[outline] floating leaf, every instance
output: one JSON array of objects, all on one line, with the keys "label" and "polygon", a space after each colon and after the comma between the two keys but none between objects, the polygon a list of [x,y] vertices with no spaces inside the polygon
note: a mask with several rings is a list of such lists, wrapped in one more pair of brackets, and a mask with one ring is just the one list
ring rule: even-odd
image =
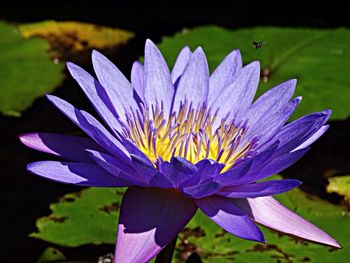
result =
[{"label": "floating leaf", "polygon": [[350,175],[346,176],[341,176],[333,177],[328,179],[329,183],[329,184],[327,187],[327,192],[330,193],[336,193],[342,196],[344,196],[345,202],[346,200],[349,204],[350,202]]},{"label": "floating leaf", "polygon": [[62,72],[63,64],[59,63],[55,65],[52,61],[51,56],[48,52],[49,46],[46,40],[35,38],[26,40],[22,38],[15,27],[6,23],[0,21],[0,32],[1,36],[0,41],[0,112],[6,115],[13,116],[20,116],[20,112],[26,109],[31,104],[34,99],[46,93],[51,91],[61,82],[63,77]]},{"label": "floating leaf", "polygon": [[[333,205],[314,196],[307,194],[298,189],[297,189],[277,197],[282,203],[308,220],[322,228],[336,238],[345,248],[338,250],[285,236],[261,227],[267,240],[266,244],[242,240],[229,234],[224,231],[199,211],[184,230],[180,233],[176,251],[176,261],[183,262],[193,252],[199,253],[204,262],[230,262],[234,259],[240,262],[323,262],[345,262],[350,255],[350,244],[348,238],[350,234],[349,224],[350,216],[343,208]],[[112,189],[90,188],[75,194],[69,194],[64,196],[59,203],[51,205],[52,214],[38,220],[37,225],[39,232],[31,235],[56,244],[67,246],[77,246],[91,243],[96,244],[107,243],[112,245],[115,241],[118,209],[123,191]]]},{"label": "floating leaf", "polygon": [[42,263],[56,261],[54,262],[61,260],[65,260],[66,258],[62,252],[57,249],[52,247],[47,247],[49,248],[46,248],[38,260],[37,263]]},{"label": "floating leaf", "polygon": [[[229,30],[214,26],[208,26],[188,30],[184,30],[172,37],[165,37],[159,46],[170,65],[174,63],[177,54],[183,46],[188,45],[193,49],[199,46],[203,47],[207,55],[210,67],[212,71],[230,51],[236,48],[240,49],[245,63],[257,60],[261,61],[262,79],[267,82],[261,81],[258,93],[259,94],[284,81],[293,78],[299,79],[295,94],[302,95],[304,100],[294,114],[294,118],[313,112],[329,108],[333,109],[332,119],[343,119],[350,116],[350,76],[348,72],[350,67],[350,30],[342,28],[329,30],[313,29],[262,27],[234,30]],[[266,41],[265,45],[256,50],[252,45],[252,41]]]},{"label": "floating leaf", "polygon": [[100,26],[92,24],[69,21],[63,22],[58,22],[52,20],[40,22],[20,25],[19,29],[24,38],[30,38],[34,36],[38,36],[47,39],[51,46],[52,50],[56,51],[56,56],[60,59],[70,59],[78,53],[93,49],[109,49],[126,43],[135,35],[131,32],[114,28]]},{"label": "floating leaf", "polygon": [[39,219],[36,224],[39,232],[30,234],[32,236],[56,244],[69,247],[74,247],[86,244],[98,244],[107,243],[112,244],[115,242],[120,202],[124,191],[120,189],[104,188],[91,188],[76,193],[68,194],[61,198],[59,202],[50,206],[53,214]]},{"label": "floating leaf", "polygon": [[279,201],[306,219],[320,227],[329,233],[344,245],[343,249],[338,250],[285,236],[262,227],[267,243],[265,244],[251,242],[237,238],[225,232],[201,213],[197,213],[184,231],[180,235],[180,242],[178,242],[177,258],[181,261],[192,252],[197,252],[201,257],[204,262],[232,262],[232,260],[239,262],[284,262],[288,263],[293,262],[346,262],[350,255],[350,245],[348,241],[348,237],[350,233],[348,226],[350,222],[350,215],[342,208],[331,204],[316,197],[307,194],[298,189],[296,189],[285,194],[276,196]]}]

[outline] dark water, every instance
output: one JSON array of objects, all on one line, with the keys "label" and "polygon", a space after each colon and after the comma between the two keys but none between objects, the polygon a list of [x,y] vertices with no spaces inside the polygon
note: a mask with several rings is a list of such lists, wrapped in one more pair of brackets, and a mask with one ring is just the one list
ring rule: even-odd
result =
[{"label": "dark water", "polygon": [[[296,7],[283,7],[283,12],[277,12],[264,2],[243,4],[239,2],[232,6],[216,6],[196,8],[188,7],[172,2],[175,6],[146,7],[138,9],[99,1],[92,4],[80,1],[72,3],[54,2],[43,4],[36,3],[24,4],[19,1],[13,1],[0,7],[0,20],[15,22],[41,21],[47,19],[82,21],[127,29],[136,32],[136,38],[123,48],[114,59],[128,77],[132,62],[142,55],[145,37],[158,43],[163,35],[171,35],[183,28],[206,24],[216,24],[231,28],[261,25],[327,27],[350,26],[350,21],[343,5],[317,6],[321,11]],[[27,149],[18,142],[17,135],[23,132],[40,131],[68,133],[77,129],[44,99],[40,98],[19,118],[0,117],[0,160],[1,170],[0,183],[1,187],[0,196],[0,262],[34,262],[47,244],[41,241],[27,237],[29,233],[35,231],[35,219],[49,213],[48,206],[64,193],[80,190],[81,188],[54,183],[31,175],[24,170],[28,162],[47,159],[46,155]],[[323,197],[333,202],[338,202],[340,197],[325,194],[326,175],[350,174],[350,120],[331,123],[331,128],[324,137],[314,145],[311,151],[295,165],[284,172],[285,176],[297,176],[304,182],[303,189]],[[92,110],[76,84],[72,79],[67,79],[54,93],[68,100],[79,107]],[[102,246],[92,249],[89,245],[75,250],[65,248],[61,248],[71,259],[95,259],[99,255],[113,251],[113,246]],[[86,68],[92,67],[87,63]]]}]

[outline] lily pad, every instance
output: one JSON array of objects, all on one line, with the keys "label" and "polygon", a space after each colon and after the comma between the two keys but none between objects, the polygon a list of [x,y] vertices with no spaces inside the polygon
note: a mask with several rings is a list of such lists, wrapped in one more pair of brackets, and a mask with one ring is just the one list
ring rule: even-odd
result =
[{"label": "lily pad", "polygon": [[342,196],[344,196],[344,200],[349,203],[350,203],[350,175],[346,175],[348,176],[341,176],[333,177],[328,179],[329,183],[329,184],[327,187],[327,192],[330,193],[336,193]]},{"label": "lily pad", "polygon": [[[207,55],[210,69],[213,70],[231,50],[239,48],[242,53],[244,64],[258,59],[261,63],[262,73],[262,80],[259,87],[258,95],[283,81],[293,78],[299,79],[295,94],[303,96],[303,101],[293,116],[295,118],[313,112],[330,108],[334,111],[330,119],[343,119],[350,116],[350,108],[348,104],[350,100],[350,76],[348,72],[350,65],[350,30],[343,28],[327,30],[321,29],[288,28],[268,27],[261,27],[233,30],[229,30],[215,26],[206,26],[189,30],[184,30],[171,37],[164,37],[159,46],[170,65],[174,63],[177,54],[183,46],[188,45],[193,49],[199,46],[203,47]],[[267,41],[262,47],[257,49],[252,45],[252,41]]]},{"label": "lily pad", "polygon": [[59,261],[64,260],[66,259],[65,255],[60,251],[58,249],[51,247],[49,247],[45,249],[38,260],[37,263],[41,263],[50,262],[54,261],[55,262]]},{"label": "lily pad", "polygon": [[68,194],[62,197],[59,202],[50,206],[52,213],[51,215],[38,219],[36,225],[39,231],[31,234],[32,237],[39,238],[54,244],[70,247],[74,247],[86,244],[104,244],[102,243],[112,244],[115,242],[120,202],[124,191],[123,189],[101,188],[91,188],[79,192]]},{"label": "lily pad", "polygon": [[19,29],[23,37],[28,38],[35,36],[41,37],[46,39],[49,41],[51,48],[55,53],[57,59],[71,59],[79,53],[93,49],[110,49],[120,45],[126,44],[134,35],[133,33],[125,30],[115,28],[105,27],[93,24],[70,21],[59,22],[53,20],[19,25]]},{"label": "lily pad", "polygon": [[[304,193],[299,188],[277,197],[282,203],[306,219],[317,225],[335,237],[345,248],[338,250],[285,236],[261,227],[267,240],[267,244],[262,244],[243,240],[230,235],[224,231],[200,212],[198,212],[188,225],[179,235],[174,262],[183,262],[193,252],[198,253],[204,262],[232,262],[233,259],[239,262],[346,262],[350,255],[350,244],[348,240],[350,233],[349,225],[350,221],[350,215],[342,207],[331,204],[314,196]],[[73,247],[85,244],[113,244],[115,240],[119,204],[124,190],[93,188],[76,193],[65,195],[58,203],[51,205],[52,214],[37,221],[38,232],[30,235],[56,244]]]},{"label": "lily pad", "polygon": [[284,262],[288,263],[295,262],[346,262],[350,255],[350,245],[348,241],[348,237],[350,233],[348,226],[350,222],[350,215],[343,208],[333,205],[314,196],[309,195],[297,189],[277,197],[282,203],[306,219],[320,227],[336,238],[345,248],[338,250],[324,246],[300,240],[279,234],[263,227],[260,227],[264,233],[267,243],[263,244],[242,240],[231,235],[222,230],[214,223],[207,218],[201,213],[197,213],[187,227],[180,235],[180,242],[178,242],[177,259],[181,262],[190,253],[195,252],[199,254],[204,262],[230,262],[234,261],[241,262]]},{"label": "lily pad", "polygon": [[0,112],[5,115],[14,116],[20,116],[20,112],[24,110],[30,105],[34,99],[46,93],[51,91],[62,81],[63,77],[62,71],[63,67],[62,63],[56,64],[52,62],[51,55],[48,51],[50,46],[47,41],[39,38],[23,39],[15,27],[9,24],[0,21],[0,35],[1,33],[0,43]]}]

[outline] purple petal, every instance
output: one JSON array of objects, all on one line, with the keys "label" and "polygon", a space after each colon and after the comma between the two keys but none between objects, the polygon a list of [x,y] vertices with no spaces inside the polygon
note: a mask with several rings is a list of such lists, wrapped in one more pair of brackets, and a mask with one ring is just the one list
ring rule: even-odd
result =
[{"label": "purple petal", "polygon": [[74,106],[63,100],[59,98],[52,95],[47,95],[48,99],[63,113],[69,118],[80,128],[99,144],[102,148],[119,157],[123,159],[128,160],[129,153],[122,144],[105,129],[95,118],[86,112],[78,110]]},{"label": "purple petal", "polygon": [[187,66],[192,53],[189,47],[187,46],[182,49],[177,57],[176,61],[172,70],[171,75],[172,83],[173,81],[174,85],[177,80],[183,73],[186,67]]},{"label": "purple petal", "polygon": [[162,248],[175,238],[178,233],[189,221],[195,213],[197,208],[191,200],[181,195],[176,191],[151,188],[141,188],[133,187],[128,189],[123,198],[120,210],[119,222],[115,258],[115,262],[130,263],[147,262],[157,255]]},{"label": "purple petal", "polygon": [[220,164],[212,160],[205,159],[195,164],[197,170],[190,174],[190,179],[181,185],[182,192],[189,196],[193,198],[202,198],[213,194],[220,190],[222,186],[215,182],[213,182],[213,179],[216,178],[224,167],[224,164]]},{"label": "purple petal", "polygon": [[258,153],[253,157],[252,164],[249,170],[249,173],[255,173],[262,169],[265,163],[269,162],[276,151],[279,145],[279,141],[276,141],[276,142],[272,144],[267,148],[265,150]]},{"label": "purple petal", "polygon": [[250,159],[246,159],[223,173],[220,174],[214,178],[214,182],[216,182],[222,186],[222,187],[225,186],[233,184],[236,182],[239,182],[243,177],[244,179],[246,175],[250,169],[250,168],[252,164],[252,160]]},{"label": "purple petal", "polygon": [[269,112],[276,107],[280,108],[285,106],[291,98],[294,92],[296,84],[296,80],[292,79],[285,82],[281,84],[266,92],[257,99],[252,105],[249,109],[245,117],[249,121],[247,126],[252,126],[259,122],[260,119],[269,114]]},{"label": "purple petal", "polygon": [[40,161],[28,164],[27,170],[35,174],[46,178],[47,179],[63,183],[69,184],[73,184],[82,186],[105,187],[121,187],[131,185],[122,179],[118,178],[107,172],[94,163],[84,163],[49,161]]},{"label": "purple petal", "polygon": [[265,115],[263,116],[255,123],[249,128],[242,141],[240,144],[240,146],[244,145],[246,142],[255,136],[259,135],[258,139],[260,144],[263,145],[267,141],[273,137],[279,131],[295,110],[301,101],[301,97],[297,97],[287,104],[277,103],[269,112],[265,112]]},{"label": "purple petal", "polygon": [[292,151],[300,150],[298,149],[303,149],[309,146],[319,138],[328,130],[329,126],[330,125],[327,125],[323,126],[308,139]]},{"label": "purple petal", "polygon": [[110,100],[119,116],[123,120],[125,120],[125,113],[130,111],[130,109],[137,110],[138,108],[137,104],[133,97],[133,90],[129,82],[116,66],[109,60],[99,52],[93,49],[92,56],[92,60],[94,69],[98,79],[101,84],[105,89],[110,99]]},{"label": "purple petal", "polygon": [[122,128],[117,118],[117,113],[114,108],[111,101],[108,96],[105,89],[88,73],[84,70],[78,66],[72,63],[67,63],[67,66],[71,74],[81,87],[92,104],[101,117],[109,126],[114,132],[118,137],[118,133],[114,131],[122,132]]},{"label": "purple petal", "polygon": [[266,164],[265,165],[261,170],[251,177],[250,176],[249,174],[245,177],[250,178],[250,181],[255,181],[263,179],[274,174],[276,174],[282,171],[290,166],[301,158],[310,148],[305,148],[300,150],[299,150],[283,155],[280,156],[274,159],[270,162]]},{"label": "purple petal", "polygon": [[274,180],[258,183],[253,183],[237,186],[229,186],[225,187],[218,192],[217,195],[223,196],[231,198],[251,198],[274,195],[286,192],[300,186],[301,182],[297,180],[293,179],[287,179],[283,180]]},{"label": "purple petal", "polygon": [[173,106],[173,112],[178,111],[180,107],[180,105],[186,101],[190,104],[192,104],[192,107],[196,109],[199,106],[206,102],[208,96],[209,74],[208,66],[206,58],[202,48],[199,47],[194,51],[186,68],[179,81],[174,99]]},{"label": "purple petal", "polygon": [[250,171],[245,174],[245,176],[238,180],[234,181],[231,185],[239,185],[251,182],[255,182],[259,180],[261,180],[274,174],[276,174],[282,171],[290,166],[301,158],[310,148],[306,148],[286,154],[280,156],[273,159],[269,162],[264,163],[261,167],[260,169],[255,169]]},{"label": "purple petal", "polygon": [[261,198],[247,199],[232,199],[232,202],[248,215],[255,221],[269,228],[288,234],[308,240],[323,244],[329,245],[337,248],[341,248],[340,244],[326,233],[312,224],[308,222],[290,210],[285,207],[273,198],[271,197],[259,197]]},{"label": "purple petal", "polygon": [[221,171],[225,166],[226,165],[217,162],[213,160],[205,159],[204,159],[195,164],[195,165],[198,170],[197,174],[200,179],[201,182],[204,182],[210,179],[214,178],[219,175]]},{"label": "purple petal", "polygon": [[[310,114],[302,117],[297,120],[290,123],[283,127],[271,140],[258,149],[264,149],[268,147],[275,142],[279,140],[279,144],[278,151],[274,155],[274,157],[291,151],[297,149],[305,148],[318,138],[325,132],[327,128],[322,128],[328,119],[330,115],[331,111],[326,111]],[[299,146],[302,145],[302,147]]]},{"label": "purple petal", "polygon": [[171,79],[170,73],[167,65],[162,55],[159,50],[152,41],[148,40],[146,41],[145,50],[144,66],[145,74],[145,99],[150,110],[153,108],[159,107],[162,104],[164,108],[164,112],[166,119],[170,113],[171,104],[174,93],[174,88]]},{"label": "purple petal", "polygon": [[204,198],[203,199],[195,200],[195,202],[200,209],[212,220],[225,230],[234,235],[246,239],[261,242],[265,242],[263,234],[257,226],[252,222],[250,218],[246,215],[229,200],[229,199],[216,196]]},{"label": "purple petal", "polygon": [[134,169],[141,175],[145,178],[147,182],[153,177],[159,173],[159,170],[156,169],[150,161],[145,161],[145,159],[139,157],[139,156],[131,154],[131,158],[133,165]]},{"label": "purple petal", "polygon": [[193,177],[198,171],[198,169],[190,162],[180,157],[173,157],[170,162],[164,162],[160,164],[160,170],[163,175],[171,182],[172,182],[173,187],[177,188],[180,187]]},{"label": "purple petal", "polygon": [[221,121],[222,119],[228,115],[232,118],[238,118],[247,111],[251,104],[255,95],[258,85],[260,77],[260,66],[259,62],[252,62],[237,73],[237,75],[232,83],[223,88],[218,94],[213,95],[217,97],[213,100],[213,104],[209,105],[214,112],[219,109],[217,116],[217,126]]},{"label": "purple petal", "polygon": [[221,185],[215,182],[210,181],[208,182],[199,184],[187,187],[186,187],[182,189],[183,193],[192,198],[197,199],[205,197],[210,196],[217,193],[222,187]]},{"label": "purple petal", "polygon": [[144,72],[143,65],[139,62],[137,61],[133,63],[133,64],[131,72],[131,85],[133,89],[142,102],[146,101],[145,100],[144,93],[145,86],[144,88]]},{"label": "purple petal", "polygon": [[215,70],[210,77],[209,86],[208,105],[211,105],[214,101],[218,94],[220,94],[223,89],[234,81],[236,77],[238,72],[242,69],[242,60],[240,52],[238,49],[236,49],[226,56],[220,64]]},{"label": "purple petal", "polygon": [[133,185],[142,186],[148,186],[147,180],[141,175],[137,173],[135,169],[131,166],[131,162],[128,164],[111,156],[107,154],[96,151],[88,150],[91,156],[95,163],[105,170],[111,174],[128,182]]},{"label": "purple petal", "polygon": [[58,134],[48,133],[27,133],[19,135],[19,137],[22,143],[28,147],[32,148],[39,151],[55,155],[71,161],[90,162],[91,158],[85,150],[88,149],[100,151],[104,151],[100,146],[90,139],[76,136],[71,136]]}]

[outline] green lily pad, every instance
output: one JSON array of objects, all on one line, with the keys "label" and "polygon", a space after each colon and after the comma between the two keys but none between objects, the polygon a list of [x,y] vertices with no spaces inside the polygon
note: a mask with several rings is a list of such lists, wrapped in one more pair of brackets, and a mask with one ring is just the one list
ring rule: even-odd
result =
[{"label": "green lily pad", "polygon": [[49,247],[45,249],[39,258],[37,262],[38,263],[53,262],[51,261],[57,262],[55,261],[65,260],[66,258],[64,254],[62,252],[57,249],[52,247]]},{"label": "green lily pad", "polygon": [[344,196],[344,200],[349,203],[350,203],[350,175],[346,175],[348,176],[341,176],[333,177],[328,179],[329,183],[329,184],[327,187],[327,192],[330,193],[336,193],[342,196]]},{"label": "green lily pad", "polygon": [[[261,63],[263,79],[260,83],[258,94],[259,94],[288,79],[297,78],[298,83],[295,95],[303,95],[303,101],[293,116],[295,118],[313,112],[329,108],[333,109],[332,119],[344,119],[350,115],[350,108],[348,104],[350,100],[350,77],[348,71],[350,67],[350,30],[344,28],[328,30],[322,29],[283,28],[271,27],[261,27],[233,30],[229,30],[215,26],[206,26],[189,30],[184,30],[172,37],[164,37],[159,46],[170,65],[174,63],[176,56],[181,48],[187,44],[192,50],[198,46],[203,47],[207,55],[210,69],[213,70],[228,53],[234,49],[239,48],[242,53],[244,64],[258,59]],[[252,44],[253,41],[267,41],[261,48],[255,49]]]},{"label": "green lily pad", "polygon": [[79,192],[68,194],[62,197],[59,202],[50,206],[52,213],[51,215],[38,219],[36,225],[39,231],[30,235],[33,237],[38,238],[54,244],[70,247],[74,247],[86,244],[104,244],[102,243],[112,244],[115,242],[120,202],[124,191],[123,189],[101,188],[91,188]]},{"label": "green lily pad", "polygon": [[348,241],[350,217],[349,213],[342,208],[331,204],[316,197],[307,194],[298,189],[276,197],[279,201],[309,221],[320,227],[337,239],[345,247],[339,250],[285,236],[278,233],[262,227],[267,243],[263,244],[243,240],[235,237],[224,231],[200,212],[195,216],[180,235],[178,244],[176,257],[181,262],[190,252],[197,252],[201,257],[204,262],[230,262],[234,261],[241,262],[284,262],[288,263],[293,262],[346,262],[350,255],[350,245]]},{"label": "green lily pad", "polygon": [[14,116],[20,116],[20,112],[29,107],[34,99],[46,93],[51,91],[62,81],[63,77],[62,71],[63,67],[63,63],[53,63],[49,51],[49,46],[48,42],[42,39],[35,38],[24,40],[15,27],[0,21],[0,32],[1,36],[0,41],[0,112],[5,115]]},{"label": "green lily pad", "polygon": [[[276,196],[282,203],[297,213],[326,231],[339,241],[345,247],[339,250],[281,235],[261,226],[267,240],[266,244],[242,240],[229,234],[224,231],[199,211],[186,227],[179,235],[174,262],[183,262],[193,252],[197,252],[204,262],[232,262],[233,259],[239,262],[345,262],[350,255],[350,244],[348,238],[350,234],[349,224],[350,216],[342,207],[331,204],[314,196],[304,193],[299,188],[285,194]],[[30,235],[55,244],[72,247],[87,244],[113,244],[115,240],[118,214],[118,209],[124,189],[120,190],[113,189],[92,188],[76,193],[65,195],[58,203],[51,205],[52,214],[42,218],[37,221],[38,232]]]}]

